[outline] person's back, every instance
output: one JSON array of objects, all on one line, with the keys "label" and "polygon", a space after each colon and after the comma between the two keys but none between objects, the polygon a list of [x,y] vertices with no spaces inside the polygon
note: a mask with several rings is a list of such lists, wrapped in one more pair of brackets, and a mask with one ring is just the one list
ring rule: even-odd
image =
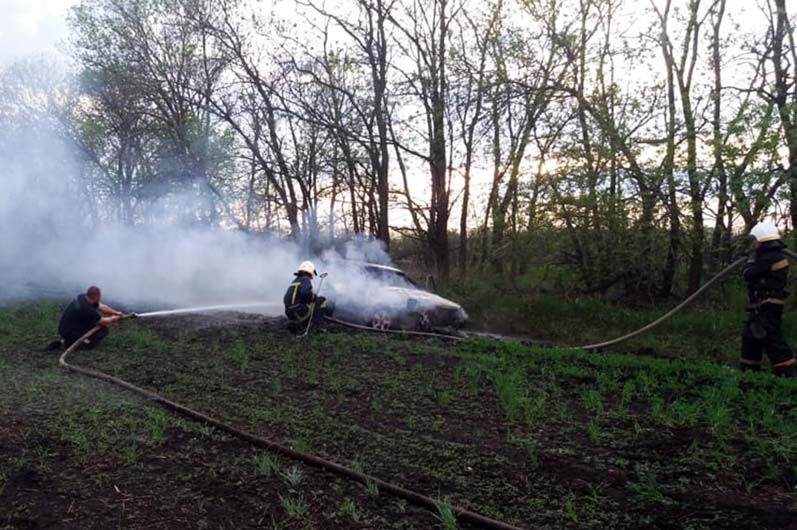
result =
[{"label": "person's back", "polygon": [[782,318],[785,301],[788,295],[787,287],[789,263],[784,252],[785,246],[775,225],[763,221],[752,228],[751,235],[756,241],[756,246],[749,258],[743,273],[744,279],[747,285],[749,301],[748,310],[749,315],[743,330],[740,366],[743,370],[760,371],[764,352],[769,358],[774,374],[782,376],[793,377],[797,376],[796,361],[792,350],[782,333]]},{"label": "person's back", "polygon": [[789,296],[786,288],[788,281],[788,261],[784,252],[785,244],[780,240],[772,240],[761,243],[755,250],[753,258],[744,269],[744,278],[748,287],[749,303],[760,303],[764,300],[769,299],[784,300]]},{"label": "person's back", "polygon": [[[324,297],[318,297],[313,291],[312,277],[318,275],[313,262],[305,261],[299,267],[292,282],[289,286],[283,298],[285,309],[285,314],[289,320],[289,329],[294,332],[300,331],[303,324],[312,318],[314,324],[321,324],[326,316],[332,316],[334,309]],[[304,330],[310,329],[305,325]]]},{"label": "person's back", "polygon": [[84,340],[82,347],[91,348],[109,334],[108,326],[124,317],[124,313],[121,312],[101,303],[101,290],[95,286],[90,286],[85,293],[77,296],[64,310],[59,321],[58,328],[60,339],[52,342],[47,346],[46,350],[50,351],[64,346],[68,347],[96,326],[99,328],[90,337]]},{"label": "person's back", "polygon": [[75,341],[91,329],[102,317],[99,311],[99,303],[94,303],[90,302],[85,294],[80,294],[66,307],[59,321],[58,332],[60,336],[70,343]]},{"label": "person's back", "polygon": [[286,309],[293,306],[300,305],[308,305],[314,301],[313,289],[311,277],[306,272],[298,272],[293,281],[289,286],[284,296],[284,304]]}]

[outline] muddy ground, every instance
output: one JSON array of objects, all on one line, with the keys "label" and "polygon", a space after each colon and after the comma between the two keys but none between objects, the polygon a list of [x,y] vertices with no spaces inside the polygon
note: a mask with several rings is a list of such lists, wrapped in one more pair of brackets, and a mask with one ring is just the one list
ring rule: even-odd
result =
[{"label": "muddy ground", "polygon": [[[797,463],[789,431],[767,424],[752,430],[753,415],[772,412],[778,421],[793,421],[797,394],[779,394],[793,389],[760,377],[735,381],[737,388],[755,388],[746,395],[736,390],[718,402],[711,392],[724,378],[723,368],[681,366],[657,360],[627,362],[621,358],[593,364],[589,357],[569,359],[553,351],[532,350],[482,340],[458,345],[439,340],[381,336],[334,328],[301,340],[286,333],[282,320],[231,312],[144,319],[120,326],[100,349],[77,354],[74,363],[100,369],[262,436],[356,468],[441,500],[526,528],[797,528]],[[421,511],[380,492],[257,450],[158,409],[105,384],[80,381],[80,396],[66,410],[56,401],[50,413],[19,414],[20,403],[37,398],[8,399],[0,417],[0,451],[4,477],[0,505],[7,508],[0,524],[15,528],[199,527],[332,528],[444,528],[444,514]],[[54,358],[23,347],[3,350],[7,375],[50,368]],[[55,371],[49,384],[69,386],[81,378]],[[778,395],[778,409],[758,408],[762,396]],[[704,415],[717,401],[724,409]],[[59,412],[71,420],[52,420]]]}]

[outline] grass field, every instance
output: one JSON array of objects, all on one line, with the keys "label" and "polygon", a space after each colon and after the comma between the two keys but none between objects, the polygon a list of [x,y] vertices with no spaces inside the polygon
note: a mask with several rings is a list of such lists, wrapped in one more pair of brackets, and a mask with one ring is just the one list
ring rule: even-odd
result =
[{"label": "grass field", "polygon": [[[638,329],[661,316],[670,308],[662,304],[646,305],[611,304],[593,297],[574,297],[564,301],[555,284],[547,285],[555,294],[541,295],[533,289],[544,284],[538,273],[531,278],[519,278],[517,288],[507,288],[506,281],[491,275],[459,279],[448,286],[444,294],[464,305],[477,328],[549,341],[555,344],[578,345],[590,344],[617,337]],[[740,280],[734,277],[715,286],[691,306],[650,331],[614,348],[619,351],[671,358],[709,359],[728,364],[737,364],[741,331],[746,315],[746,289]],[[784,317],[784,333],[797,345],[797,296],[788,300]],[[672,299],[670,307],[681,300]]]},{"label": "grass field", "polygon": [[724,364],[695,358],[680,360],[613,353],[598,354],[481,340],[459,343],[335,331],[301,340],[289,336],[275,321],[231,315],[177,317],[123,322],[99,349],[77,354],[72,362],[105,371],[252,432],[356,468],[439,499],[437,514],[419,510],[368,485],[362,486],[243,444],[166,412],[109,385],[60,372],[55,355],[35,351],[49,340],[59,310],[49,303],[0,310],[0,512],[0,527],[120,528],[453,528],[448,505],[455,504],[525,528],[797,528],[797,383],[759,374],[742,374]]}]

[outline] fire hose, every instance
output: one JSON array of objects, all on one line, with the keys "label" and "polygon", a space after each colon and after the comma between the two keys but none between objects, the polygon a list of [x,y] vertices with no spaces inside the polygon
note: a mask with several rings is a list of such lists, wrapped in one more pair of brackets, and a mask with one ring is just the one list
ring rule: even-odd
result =
[{"label": "fire hose", "polygon": [[[438,503],[430,497],[311,454],[295,450],[268,439],[240,430],[212,417],[170,400],[119,378],[91,369],[69,364],[66,359],[87,339],[101,328],[97,325],[66,349],[59,359],[59,365],[70,371],[115,384],[155,402],[168,409],[238,438],[255,446],[282,454],[288,457],[364,484],[372,483],[382,490],[420,507],[433,511],[438,510]],[[626,341],[652,329],[682,310],[712,286],[746,261],[746,258],[740,258],[729,265],[683,301],[659,318],[640,328],[622,336],[602,342],[568,349],[597,350]],[[458,506],[453,506],[452,510],[459,520],[492,530],[520,530],[520,528],[467,510]],[[461,337],[439,333],[397,330],[381,330],[328,317],[329,321],[352,328],[375,332],[441,338],[452,340],[465,340]],[[793,259],[797,260],[797,254],[788,250],[784,251]]]},{"label": "fire hose", "polygon": [[[68,357],[86,340],[99,330],[101,326],[95,326],[65,350],[59,360],[60,366],[70,371],[115,384],[156,403],[171,411],[208,425],[222,432],[226,433],[257,447],[275,452],[290,458],[356,481],[363,484],[374,484],[381,490],[421,507],[434,512],[439,508],[439,503],[430,497],[334,462],[327,460],[315,455],[295,450],[268,439],[250,433],[231,426],[217,419],[170,400],[150,391],[121,379],[99,371],[74,365],[67,362]],[[451,506],[452,511],[459,521],[466,522],[488,530],[523,530],[516,526],[493,519],[457,506]]]}]

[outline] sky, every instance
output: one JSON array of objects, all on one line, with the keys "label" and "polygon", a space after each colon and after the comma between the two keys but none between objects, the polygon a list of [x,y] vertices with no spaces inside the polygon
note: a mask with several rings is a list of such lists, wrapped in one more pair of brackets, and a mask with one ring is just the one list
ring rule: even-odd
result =
[{"label": "sky", "polygon": [[63,49],[68,35],[67,25],[65,20],[69,7],[77,4],[77,0],[0,0],[0,65],[4,65],[18,58],[42,54],[59,54],[59,48]]},{"label": "sky", "polygon": [[[44,54],[59,56],[65,61],[70,61],[66,51],[69,34],[66,18],[70,7],[78,4],[80,0],[0,0],[0,68],[17,59]],[[741,31],[757,29],[765,22],[760,12],[760,0],[727,0],[727,12],[728,16],[726,31],[734,31],[733,23],[738,23]],[[643,13],[650,8],[649,0],[627,0],[623,3],[624,25],[632,27],[644,27],[649,15]],[[477,167],[474,179],[474,192],[484,194],[489,186],[491,171],[482,172]],[[418,184],[420,189],[427,189],[427,178],[421,178]],[[272,0],[264,3],[277,6],[285,4]],[[662,7],[665,0],[653,0]],[[729,70],[726,74],[726,79],[733,74]],[[684,0],[679,0],[675,5],[682,5]],[[631,73],[631,80],[639,74]],[[282,10],[281,15],[288,15]]]}]

